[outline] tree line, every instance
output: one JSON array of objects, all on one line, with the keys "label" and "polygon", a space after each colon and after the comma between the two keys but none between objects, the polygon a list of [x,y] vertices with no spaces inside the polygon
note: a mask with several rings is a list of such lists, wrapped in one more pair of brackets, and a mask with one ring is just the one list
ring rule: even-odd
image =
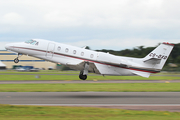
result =
[{"label": "tree line", "polygon": [[[104,49],[100,50],[94,50],[96,51],[108,53],[119,56],[134,57],[138,58],[142,58],[149,54],[151,51],[155,49],[158,45],[154,47],[150,47],[138,46],[132,49],[127,49],[118,51],[112,50],[108,50]],[[170,63],[177,64],[175,65],[180,65],[180,43],[176,44],[174,44],[174,47],[165,65],[165,67],[163,67],[163,71],[180,71],[180,67],[177,67],[173,68],[167,65]],[[66,66],[62,66],[61,69],[62,70],[72,70]],[[86,49],[90,49],[89,45],[88,47],[87,45]]]},{"label": "tree line", "polygon": [[[105,52],[107,53],[108,52],[111,54],[119,56],[124,56],[131,57],[142,58],[149,54],[152,50],[156,48],[158,45],[154,47],[146,47],[146,48],[143,46],[138,46],[132,49],[127,49],[118,51],[112,50],[108,50],[104,49],[100,50],[96,50],[96,51]],[[166,63],[166,64],[171,63],[180,64],[180,43],[176,44],[173,45],[175,45]]]}]

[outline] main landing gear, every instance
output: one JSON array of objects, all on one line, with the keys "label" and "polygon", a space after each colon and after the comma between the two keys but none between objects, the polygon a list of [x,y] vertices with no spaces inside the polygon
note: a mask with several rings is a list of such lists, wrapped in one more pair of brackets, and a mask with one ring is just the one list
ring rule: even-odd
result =
[{"label": "main landing gear", "polygon": [[89,63],[88,62],[84,64],[84,70],[81,71],[79,75],[79,78],[82,80],[86,80],[87,78],[88,71],[89,67]]},{"label": "main landing gear", "polygon": [[84,75],[82,71],[81,71],[79,75],[79,78],[82,80],[86,80],[87,79],[87,75]]},{"label": "main landing gear", "polygon": [[18,63],[19,61],[19,59],[18,58],[23,55],[18,53],[17,58],[14,59],[14,63]]}]

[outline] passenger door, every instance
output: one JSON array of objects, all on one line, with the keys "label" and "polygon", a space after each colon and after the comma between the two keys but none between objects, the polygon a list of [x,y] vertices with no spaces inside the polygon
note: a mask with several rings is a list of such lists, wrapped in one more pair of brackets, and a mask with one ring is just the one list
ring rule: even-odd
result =
[{"label": "passenger door", "polygon": [[54,43],[49,43],[47,48],[46,55],[47,58],[52,58],[54,53],[55,45]]}]

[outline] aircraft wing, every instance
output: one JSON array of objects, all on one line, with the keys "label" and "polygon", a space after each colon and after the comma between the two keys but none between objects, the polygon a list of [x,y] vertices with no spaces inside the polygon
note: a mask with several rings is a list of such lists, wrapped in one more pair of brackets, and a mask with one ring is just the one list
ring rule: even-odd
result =
[{"label": "aircraft wing", "polygon": [[[93,73],[100,74],[112,74],[119,75],[119,72],[116,71],[115,68],[111,68],[109,65],[105,65],[107,64],[111,64],[112,67],[114,66],[118,67],[117,66],[124,68],[124,67],[132,73],[143,77],[149,77],[150,75],[150,73],[146,72],[145,72],[134,70],[130,68],[129,67],[128,65],[124,64],[120,64],[112,63],[108,62],[100,64],[92,62],[88,62],[89,66],[89,67],[88,71]],[[83,61],[79,62],[70,62],[66,64],[69,67],[73,69],[77,69],[81,71],[84,69],[85,65],[86,62],[87,64],[87,61]]]},{"label": "aircraft wing", "polygon": [[[88,63],[89,65],[88,71],[93,73],[102,74],[109,74],[107,73],[111,74],[115,74],[115,73],[114,69],[112,69],[108,66],[120,67],[125,68],[123,67],[128,67],[128,65],[124,64],[120,63],[122,64],[115,63],[107,62],[100,61],[102,62],[98,61],[102,64],[86,61],[70,61],[72,62],[68,62],[65,64],[69,67],[73,69],[77,69],[81,71],[85,68],[85,63]],[[117,75],[120,73],[116,73]]]},{"label": "aircraft wing", "polygon": [[76,69],[81,70],[83,68],[84,62],[85,61],[69,61],[71,62],[67,62],[66,65],[67,66],[73,69]]},{"label": "aircraft wing", "polygon": [[66,63],[67,66],[73,69],[77,69],[81,71],[84,69],[85,65],[85,63],[88,63],[89,64],[89,68],[88,71],[91,72],[95,73],[100,74],[100,73],[95,64],[96,63],[84,61],[76,61],[78,62],[72,61],[74,62],[70,62]]}]

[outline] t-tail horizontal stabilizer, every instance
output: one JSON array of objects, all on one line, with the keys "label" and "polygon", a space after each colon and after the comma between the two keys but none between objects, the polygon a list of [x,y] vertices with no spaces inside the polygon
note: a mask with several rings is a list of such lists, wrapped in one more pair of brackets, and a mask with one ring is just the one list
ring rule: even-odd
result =
[{"label": "t-tail horizontal stabilizer", "polygon": [[155,64],[153,65],[157,64],[160,64],[161,60],[162,59],[155,58],[151,58],[149,59],[144,61],[144,63],[151,64]]}]

